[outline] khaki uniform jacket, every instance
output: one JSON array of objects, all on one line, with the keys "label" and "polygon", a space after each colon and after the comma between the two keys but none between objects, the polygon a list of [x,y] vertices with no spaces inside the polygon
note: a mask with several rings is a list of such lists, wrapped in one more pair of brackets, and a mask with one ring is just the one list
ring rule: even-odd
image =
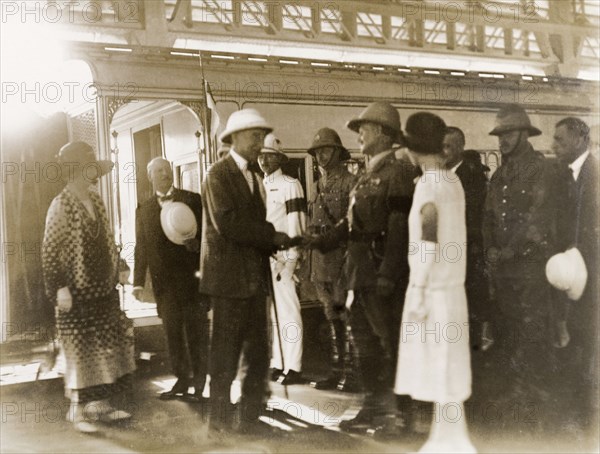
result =
[{"label": "khaki uniform jacket", "polygon": [[[327,174],[327,184],[323,188],[320,180],[314,183],[310,201],[308,205],[309,215],[308,229],[311,234],[321,234],[332,230],[338,222],[342,220],[347,214],[350,192],[357,182],[357,177],[349,172],[341,162],[337,167]],[[315,250],[311,251],[311,280],[325,282],[337,282],[342,268],[346,247],[345,242],[334,249],[325,253]]]},{"label": "khaki uniform jacket", "polygon": [[414,180],[418,176],[417,170],[409,161],[396,159],[395,154],[391,152],[372,168],[359,177],[357,184],[350,193],[350,202],[346,218],[330,233],[324,236],[323,241],[325,245],[337,244],[342,237],[348,240],[348,248],[344,268],[347,289],[354,290],[376,286],[378,276],[385,277],[395,282],[408,279],[409,272],[408,261],[408,215],[410,211],[414,189]]}]

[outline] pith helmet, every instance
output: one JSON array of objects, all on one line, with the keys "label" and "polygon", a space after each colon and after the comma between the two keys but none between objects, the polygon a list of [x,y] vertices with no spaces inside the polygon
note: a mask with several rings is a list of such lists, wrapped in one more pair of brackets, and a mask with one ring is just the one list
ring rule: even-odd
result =
[{"label": "pith helmet", "polygon": [[404,134],[404,140],[407,147],[412,151],[423,154],[434,154],[443,153],[443,143],[446,132],[446,123],[438,116],[429,112],[418,112],[413,114],[407,119],[406,128]]},{"label": "pith helmet", "polygon": [[237,132],[249,129],[263,129],[270,133],[273,129],[262,115],[255,109],[243,109],[232,113],[228,119],[225,130],[220,135],[219,140],[224,143],[231,144],[231,134]]},{"label": "pith helmet", "polygon": [[318,149],[326,147],[334,147],[341,151],[339,158],[341,162],[350,159],[350,153],[342,144],[341,140],[337,132],[330,128],[325,127],[320,129],[315,135],[311,146],[307,151],[311,156],[315,157]]},{"label": "pith helmet", "polygon": [[553,287],[566,292],[568,298],[575,301],[580,299],[584,291],[586,285],[588,274],[585,262],[580,252],[577,248],[572,248],[564,252],[554,255],[548,261],[546,265],[546,276],[548,281]]},{"label": "pith helmet", "polygon": [[288,157],[283,153],[282,148],[281,141],[273,133],[269,133],[265,138],[263,147],[261,150],[261,154],[276,154],[281,158],[281,162],[288,162]]},{"label": "pith helmet", "polygon": [[380,101],[372,103],[365,108],[358,117],[349,121],[346,126],[353,131],[357,133],[362,123],[363,124],[368,122],[378,124],[386,128],[395,134],[394,140],[399,144],[402,136],[400,116],[397,110],[389,103]]},{"label": "pith helmet", "polygon": [[526,130],[529,132],[529,136],[537,136],[543,134],[540,130],[532,125],[529,116],[520,105],[512,104],[500,109],[498,113],[497,112],[495,128],[488,134],[498,136],[504,133],[519,130]]},{"label": "pith helmet", "polygon": [[170,241],[176,244],[183,245],[185,241],[195,237],[197,232],[197,222],[193,212],[189,206],[182,202],[170,202],[163,205],[160,216],[161,226],[165,234]]}]

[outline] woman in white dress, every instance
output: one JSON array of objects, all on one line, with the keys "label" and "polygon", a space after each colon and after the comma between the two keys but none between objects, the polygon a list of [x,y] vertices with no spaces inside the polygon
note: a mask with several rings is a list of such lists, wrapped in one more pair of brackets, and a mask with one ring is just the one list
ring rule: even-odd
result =
[{"label": "woman in white dress", "polygon": [[395,394],[410,395],[413,399],[434,402],[434,415],[429,438],[419,452],[476,452],[468,436],[464,403],[471,393],[471,374],[469,350],[467,302],[464,286],[466,267],[466,237],[464,192],[458,177],[444,167],[443,142],[446,126],[442,119],[432,113],[420,112],[408,117],[405,136],[407,145],[423,172],[416,185],[409,220],[409,253],[410,279],[403,312],[395,388]]}]

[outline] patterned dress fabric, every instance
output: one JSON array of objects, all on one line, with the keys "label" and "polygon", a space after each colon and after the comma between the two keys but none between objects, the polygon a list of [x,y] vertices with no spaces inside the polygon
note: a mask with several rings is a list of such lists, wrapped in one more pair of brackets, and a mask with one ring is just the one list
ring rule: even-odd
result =
[{"label": "patterned dress fabric", "polygon": [[52,202],[47,215],[42,257],[42,262],[47,295],[56,305],[57,289],[68,287],[73,299],[72,308],[68,310],[57,309],[56,319],[58,335],[66,356],[65,395],[74,402],[82,403],[107,398],[123,390],[127,385],[135,368],[134,356],[133,327],[120,308],[119,296],[116,289],[118,254],[108,224],[105,208],[98,194],[90,191],[95,216],[93,217],[75,195],[65,188]]},{"label": "patterned dress fabric", "polygon": [[421,252],[416,250],[422,238],[421,209],[426,203],[434,203],[438,214],[438,227],[437,231],[439,251],[428,278],[424,291],[424,302],[427,313],[423,321],[414,318],[412,312],[411,283],[407,294],[402,319],[395,389],[396,394],[407,394],[418,400],[444,403],[465,401],[471,395],[471,373],[469,343],[467,302],[464,284],[466,271],[466,254],[465,197],[460,181],[450,170],[439,170],[426,171],[416,184],[412,206],[409,217],[409,241],[414,249],[409,255],[409,263],[412,273],[422,259]]}]

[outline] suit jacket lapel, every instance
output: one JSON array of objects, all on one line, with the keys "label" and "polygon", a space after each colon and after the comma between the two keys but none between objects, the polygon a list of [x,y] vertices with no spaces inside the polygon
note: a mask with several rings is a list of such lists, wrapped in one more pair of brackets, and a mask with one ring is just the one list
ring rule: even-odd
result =
[{"label": "suit jacket lapel", "polygon": [[173,201],[175,201],[179,202],[183,201],[183,192],[178,189],[174,187],[173,188],[173,194],[172,192],[173,197]]},{"label": "suit jacket lapel", "polygon": [[583,163],[578,180],[578,185],[580,188],[580,195],[587,190],[585,189],[593,188],[591,189],[596,190],[595,184],[597,183],[597,175],[595,175],[597,163],[594,157],[590,154]]}]

